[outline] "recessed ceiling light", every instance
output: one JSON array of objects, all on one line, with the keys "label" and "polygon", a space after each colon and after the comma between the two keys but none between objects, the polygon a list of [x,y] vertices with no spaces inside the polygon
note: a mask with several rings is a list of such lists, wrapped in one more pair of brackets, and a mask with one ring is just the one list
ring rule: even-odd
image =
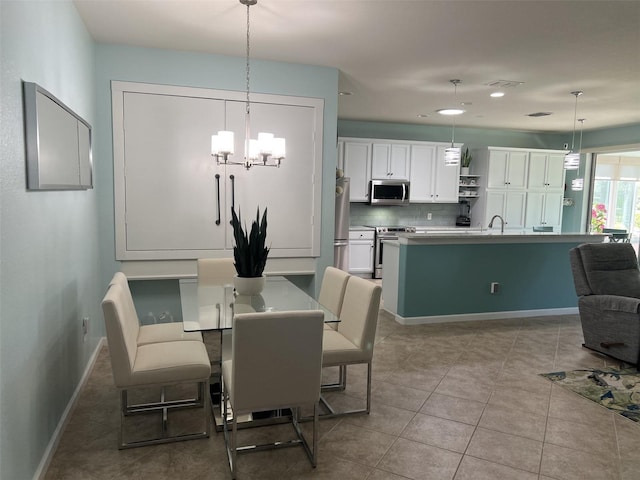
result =
[{"label": "recessed ceiling light", "polygon": [[498,91],[490,94],[491,97],[495,98],[499,98],[504,96],[505,94],[504,92]]},{"label": "recessed ceiling light", "polygon": [[347,91],[340,91],[339,94],[341,96],[349,96],[353,95],[353,92]]},{"label": "recessed ceiling light", "polygon": [[440,109],[436,111],[438,113],[442,115],[452,116],[453,115],[459,115],[465,112],[465,110],[456,108],[446,108],[444,109]]}]

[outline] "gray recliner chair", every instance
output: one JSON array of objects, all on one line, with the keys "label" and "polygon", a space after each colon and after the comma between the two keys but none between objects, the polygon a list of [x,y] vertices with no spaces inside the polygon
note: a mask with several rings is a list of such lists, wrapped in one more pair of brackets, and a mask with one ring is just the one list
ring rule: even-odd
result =
[{"label": "gray recliner chair", "polygon": [[578,305],[584,337],[584,346],[623,361],[637,365],[639,361],[640,343],[640,272],[635,251],[630,243],[602,243],[598,244],[584,244],[570,250],[570,259],[576,292],[579,297]]}]

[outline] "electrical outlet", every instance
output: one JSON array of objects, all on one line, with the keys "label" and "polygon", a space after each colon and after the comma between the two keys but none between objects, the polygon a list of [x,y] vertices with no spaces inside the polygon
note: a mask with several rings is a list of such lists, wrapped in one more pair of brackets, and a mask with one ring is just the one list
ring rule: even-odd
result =
[{"label": "electrical outlet", "polygon": [[490,293],[492,294],[496,294],[500,292],[500,284],[497,282],[491,282],[490,289]]},{"label": "electrical outlet", "polygon": [[432,214],[433,213],[429,212],[427,214],[427,220],[432,220]]},{"label": "electrical outlet", "polygon": [[85,341],[89,331],[89,317],[84,317],[82,320],[83,341],[84,342]]}]

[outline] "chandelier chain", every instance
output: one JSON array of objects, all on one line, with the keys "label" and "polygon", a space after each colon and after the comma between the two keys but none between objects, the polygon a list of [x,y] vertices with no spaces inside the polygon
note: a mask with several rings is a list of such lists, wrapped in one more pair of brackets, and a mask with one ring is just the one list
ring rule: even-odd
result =
[{"label": "chandelier chain", "polygon": [[246,31],[246,106],[245,129],[245,161],[248,161],[250,146],[250,11],[249,13],[250,5],[251,4],[247,3],[246,26],[247,26]]}]

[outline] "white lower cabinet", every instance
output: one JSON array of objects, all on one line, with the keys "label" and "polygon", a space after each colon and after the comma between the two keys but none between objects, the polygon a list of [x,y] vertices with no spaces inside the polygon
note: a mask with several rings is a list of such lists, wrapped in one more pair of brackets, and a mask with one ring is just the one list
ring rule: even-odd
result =
[{"label": "white lower cabinet", "polygon": [[349,272],[357,274],[366,274],[373,273],[374,263],[374,231],[350,231],[349,238]]},{"label": "white lower cabinet", "polygon": [[526,214],[525,225],[528,230],[538,226],[552,227],[554,232],[559,232],[561,228],[562,222],[563,194],[558,193],[528,192],[527,197]]}]

